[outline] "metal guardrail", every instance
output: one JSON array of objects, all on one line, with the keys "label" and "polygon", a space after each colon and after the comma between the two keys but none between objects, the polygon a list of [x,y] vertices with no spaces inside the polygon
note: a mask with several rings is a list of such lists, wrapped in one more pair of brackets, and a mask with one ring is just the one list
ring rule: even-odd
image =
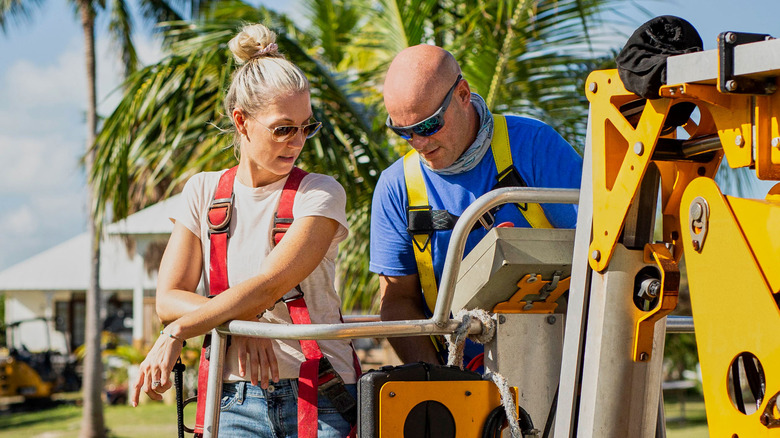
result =
[{"label": "metal guardrail", "polygon": [[[423,320],[388,321],[384,322],[350,322],[335,324],[290,325],[242,321],[231,321],[212,330],[211,352],[204,424],[204,438],[212,438],[218,436],[219,410],[218,396],[221,389],[223,367],[226,349],[226,336],[230,334],[277,339],[345,339],[383,337],[397,337],[434,334],[451,334],[461,322],[449,319],[455,284],[469,232],[481,216],[495,206],[510,203],[553,203],[576,204],[579,199],[579,190],[573,189],[512,188],[497,189],[483,195],[465,210],[454,227],[448,249],[436,304],[432,318]],[[481,332],[481,322],[473,321],[468,332],[474,334]],[[346,318],[351,321],[355,318]]]}]

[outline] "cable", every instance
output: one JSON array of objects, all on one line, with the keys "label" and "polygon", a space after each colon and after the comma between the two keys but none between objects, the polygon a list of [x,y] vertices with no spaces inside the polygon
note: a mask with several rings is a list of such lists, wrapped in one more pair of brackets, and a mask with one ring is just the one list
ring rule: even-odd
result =
[{"label": "cable", "polygon": [[518,406],[518,420],[523,434],[530,433],[534,430],[533,423],[529,414],[520,406]]},{"label": "cable", "polygon": [[[500,438],[506,419],[506,413],[503,406],[499,405],[490,412],[487,417],[483,427],[482,438]],[[525,409],[519,406],[518,407],[518,419],[522,435],[531,434],[534,430],[532,419]]]},{"label": "cable", "polygon": [[176,363],[173,368],[174,374],[174,379],[176,390],[177,425],[178,431],[178,438],[184,438],[184,417],[183,411],[184,407],[183,398],[183,372],[186,366],[181,362],[181,358],[178,358]]},{"label": "cable", "polygon": [[471,361],[467,364],[466,369],[472,371],[476,371],[479,367],[484,365],[484,353],[481,353],[471,359]]},{"label": "cable", "polygon": [[482,433],[482,438],[491,438],[500,437],[501,429],[506,418],[506,415],[502,406],[498,406],[491,411],[486,418]]},{"label": "cable", "polygon": [[559,387],[557,387],[551,405],[550,410],[548,414],[543,433],[542,438],[548,438],[551,431],[555,414],[557,408],[557,404],[559,392]]}]

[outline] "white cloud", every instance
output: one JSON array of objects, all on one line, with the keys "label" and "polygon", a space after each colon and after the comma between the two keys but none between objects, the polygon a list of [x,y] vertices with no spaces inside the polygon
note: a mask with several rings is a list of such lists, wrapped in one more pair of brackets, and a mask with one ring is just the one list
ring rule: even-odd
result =
[{"label": "white cloud", "polygon": [[30,235],[37,227],[37,217],[33,210],[30,206],[25,205],[18,209],[10,210],[7,214],[0,216],[0,229],[2,229],[8,233],[18,235]]},{"label": "white cloud", "polygon": [[[86,209],[85,175],[78,160],[84,152],[85,129],[86,87],[84,60],[81,35],[74,35],[61,53],[48,59],[34,62],[24,58],[10,59],[8,64],[0,66],[0,161],[5,166],[0,175],[0,227],[6,231],[0,235],[0,270],[49,248],[83,231],[85,227]],[[120,85],[122,68],[116,51],[106,37],[97,41],[97,68],[98,113],[104,116],[110,114],[120,98],[120,93],[105,97]],[[152,62],[162,58],[160,45],[148,35],[135,38],[136,48],[143,62]]]},{"label": "white cloud", "polygon": [[8,69],[4,83],[5,89],[10,102],[14,102],[16,108],[35,108],[61,104],[74,104],[83,101],[85,86],[83,56],[69,49],[58,56],[53,64],[47,65],[37,65],[23,59],[18,61]]},{"label": "white cloud", "polygon": [[78,161],[80,152],[84,147],[77,141],[67,141],[59,138],[55,135],[31,136],[8,136],[0,134],[0,161],[6,165],[0,175],[0,193],[18,193],[48,191],[58,192],[81,184],[81,174]]}]

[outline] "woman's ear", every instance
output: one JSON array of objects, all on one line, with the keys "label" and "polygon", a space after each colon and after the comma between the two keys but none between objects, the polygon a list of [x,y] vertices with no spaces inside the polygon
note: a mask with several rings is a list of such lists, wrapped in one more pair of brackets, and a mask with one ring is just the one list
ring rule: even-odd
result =
[{"label": "woman's ear", "polygon": [[237,133],[241,135],[247,135],[247,130],[245,124],[246,119],[242,110],[238,108],[234,108],[232,114],[233,121],[236,128]]}]

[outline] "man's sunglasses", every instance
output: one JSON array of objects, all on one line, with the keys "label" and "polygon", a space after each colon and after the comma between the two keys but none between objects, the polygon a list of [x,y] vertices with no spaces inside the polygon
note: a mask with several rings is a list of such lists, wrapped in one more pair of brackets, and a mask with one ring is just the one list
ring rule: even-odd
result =
[{"label": "man's sunglasses", "polygon": [[279,142],[284,142],[292,140],[298,133],[301,129],[306,139],[308,139],[316,135],[322,126],[322,122],[315,122],[303,125],[289,125],[277,126],[272,129],[259,122],[256,118],[252,118],[261,126],[262,126],[270,132],[274,141]]},{"label": "man's sunglasses", "polygon": [[410,140],[413,134],[424,137],[430,136],[436,133],[443,127],[445,122],[444,115],[450,102],[455,89],[462,79],[462,75],[458,74],[455,83],[451,86],[438,110],[431,116],[415,124],[403,127],[394,126],[389,114],[385,125],[405,140]]}]

